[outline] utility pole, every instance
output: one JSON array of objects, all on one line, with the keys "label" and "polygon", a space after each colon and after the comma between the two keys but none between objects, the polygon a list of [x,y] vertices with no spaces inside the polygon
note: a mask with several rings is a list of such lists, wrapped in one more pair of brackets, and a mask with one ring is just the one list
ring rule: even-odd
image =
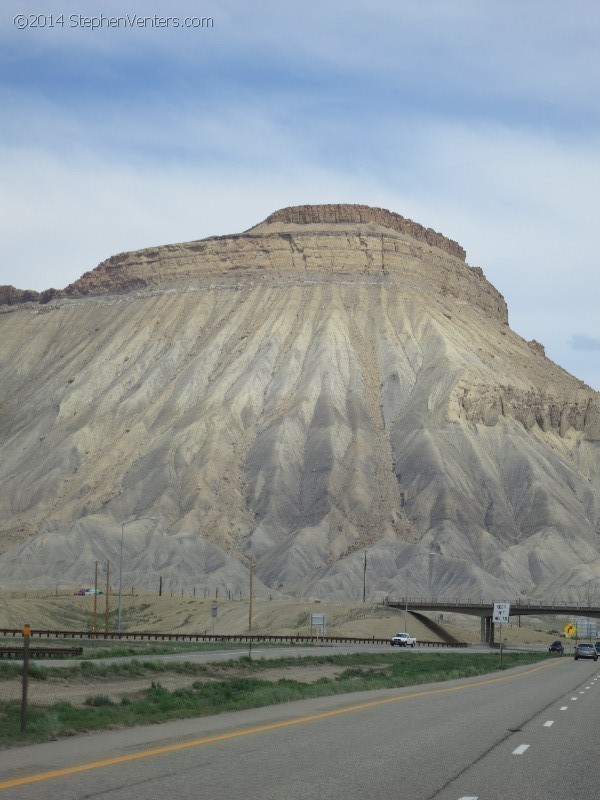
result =
[{"label": "utility pole", "polygon": [[589,580],[587,584],[588,613],[587,626],[588,635],[590,644],[592,641],[591,616],[591,588],[592,580]]},{"label": "utility pole", "polygon": [[253,593],[253,575],[254,561],[252,557],[250,560],[250,569],[249,582],[250,580],[249,589],[249,621],[248,628],[250,632],[252,628],[252,615]]},{"label": "utility pole", "polygon": [[95,563],[95,577],[94,586],[93,609],[93,614],[92,631],[94,635],[94,639],[97,629],[97,605],[98,583],[98,560]]},{"label": "utility pole", "polygon": [[124,530],[127,525],[143,520],[152,521],[156,521],[157,517],[138,517],[121,524],[121,538],[120,545],[119,568],[118,601],[118,614],[117,629],[119,633],[121,633],[122,625],[122,609],[123,569],[123,557],[124,535]]},{"label": "utility pole", "polygon": [[22,632],[24,641],[23,660],[22,683],[22,700],[21,707],[20,730],[25,731],[27,723],[27,703],[28,683],[29,661],[29,643],[31,632],[30,626],[27,624],[22,628]]},{"label": "utility pole", "polygon": [[404,631],[408,633],[407,625],[408,605],[409,578],[407,571],[405,578],[406,581],[405,586],[405,597],[404,620]]},{"label": "utility pole", "polygon": [[363,603],[367,602],[366,601],[366,576],[367,558],[366,549],[364,553],[363,576]]},{"label": "utility pole", "polygon": [[106,570],[107,574],[106,579],[105,612],[105,632],[107,635],[109,628],[109,604],[110,582],[110,561],[107,561],[107,568]]}]

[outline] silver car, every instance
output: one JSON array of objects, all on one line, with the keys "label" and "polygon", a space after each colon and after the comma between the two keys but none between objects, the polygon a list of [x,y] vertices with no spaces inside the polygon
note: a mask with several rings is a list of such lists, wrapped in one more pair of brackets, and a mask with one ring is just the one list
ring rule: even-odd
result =
[{"label": "silver car", "polygon": [[578,660],[579,658],[592,659],[597,662],[598,658],[598,654],[593,644],[589,643],[581,643],[576,646],[574,652],[574,659]]}]

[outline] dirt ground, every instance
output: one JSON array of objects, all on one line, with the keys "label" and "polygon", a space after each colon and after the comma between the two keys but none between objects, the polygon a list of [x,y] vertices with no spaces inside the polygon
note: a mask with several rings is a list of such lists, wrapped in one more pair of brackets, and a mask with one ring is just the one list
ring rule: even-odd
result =
[{"label": "dirt ground", "polygon": [[[222,677],[236,677],[235,669],[228,668],[226,672],[220,673],[218,669],[211,669],[208,676],[201,674],[195,676],[166,673],[138,678],[128,678],[123,676],[107,678],[82,676],[81,679],[51,678],[44,680],[30,680],[28,686],[29,703],[47,705],[60,701],[68,701],[75,705],[84,705],[86,699],[98,695],[105,695],[115,702],[119,702],[123,696],[134,699],[150,686],[153,680],[169,691],[179,688],[191,686],[195,681],[218,680]],[[323,677],[334,678],[342,672],[343,668],[325,664],[319,665],[295,666],[262,670],[256,677],[262,680],[276,681],[282,678],[308,683],[313,682]],[[20,701],[22,689],[21,678],[0,681],[0,701]]]}]

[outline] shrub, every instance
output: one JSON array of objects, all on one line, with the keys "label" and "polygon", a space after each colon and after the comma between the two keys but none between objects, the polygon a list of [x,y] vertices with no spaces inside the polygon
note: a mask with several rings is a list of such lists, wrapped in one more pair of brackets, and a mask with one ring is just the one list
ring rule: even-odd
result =
[{"label": "shrub", "polygon": [[116,705],[108,696],[99,694],[94,696],[88,697],[84,702],[84,704],[92,707],[111,706]]}]

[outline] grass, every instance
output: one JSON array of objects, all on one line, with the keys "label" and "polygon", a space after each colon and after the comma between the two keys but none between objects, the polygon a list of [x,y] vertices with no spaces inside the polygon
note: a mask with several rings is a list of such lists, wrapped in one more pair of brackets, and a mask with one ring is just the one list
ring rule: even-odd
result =
[{"label": "grass", "polygon": [[[136,678],[151,674],[168,672],[194,675],[204,673],[207,669],[206,665],[189,662],[141,661],[137,659],[132,659],[127,661],[100,664],[89,661],[82,661],[66,667],[46,667],[30,663],[29,678],[33,680],[45,680],[57,678],[77,680],[83,678]],[[20,664],[0,664],[0,678],[11,679],[22,676],[22,668]]]},{"label": "grass", "polygon": [[[83,652],[82,656],[53,656],[61,660],[81,660],[126,657],[143,657],[155,655],[179,654],[186,652],[201,652],[248,649],[248,644],[244,642],[167,642],[163,643],[137,642],[124,642],[117,641],[113,643],[105,640],[89,640],[41,639],[33,638],[30,646],[83,646]],[[281,647],[280,643],[274,642],[252,643],[253,650]],[[22,646],[22,640],[9,637],[0,637],[0,644]],[[288,647],[304,647],[293,643],[288,643]]]},{"label": "grass", "polygon": [[[124,697],[119,704],[102,694],[91,695],[82,708],[63,701],[47,706],[31,706],[28,711],[28,723],[26,732],[20,732],[20,704],[16,702],[0,702],[0,745],[5,746],[29,742],[40,742],[88,731],[145,724],[252,708],[307,698],[367,690],[402,687],[474,676],[500,669],[498,654],[439,653],[405,654],[359,653],[295,659],[252,660],[248,658],[209,665],[134,660],[117,664],[97,664],[89,661],[66,668],[39,668],[38,679],[48,679],[57,674],[73,678],[96,676],[102,678],[109,676],[136,677],[171,672],[182,672],[191,676],[203,675],[204,680],[194,680],[189,687],[168,691],[154,678],[142,696]],[[332,665],[342,670],[335,678],[322,677],[310,684],[285,678],[275,681],[264,680],[259,676],[266,669],[323,665]],[[503,669],[533,663],[548,657],[545,653],[505,653]],[[212,674],[220,674],[221,680],[207,680]],[[237,673],[227,678],[227,670]]]}]

